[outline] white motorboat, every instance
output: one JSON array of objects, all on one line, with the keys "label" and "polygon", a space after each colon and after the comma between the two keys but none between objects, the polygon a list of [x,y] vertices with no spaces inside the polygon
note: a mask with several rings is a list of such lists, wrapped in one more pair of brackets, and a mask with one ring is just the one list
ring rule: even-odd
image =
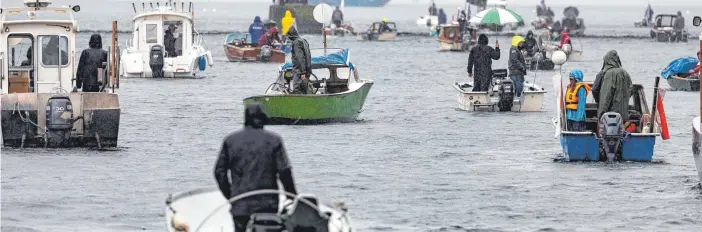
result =
[{"label": "white motorboat", "polygon": [[508,78],[506,69],[493,70],[494,73],[492,83],[490,86],[490,91],[472,91],[473,86],[473,82],[456,83],[452,86],[458,91],[458,108],[462,110],[471,111],[496,111],[533,112],[542,111],[543,99],[546,92],[541,86],[526,80],[523,87],[523,92],[520,97],[516,97],[514,83]]},{"label": "white motorboat", "polygon": [[701,117],[697,117],[693,119],[693,146],[692,148],[693,152],[693,156],[697,171],[700,182],[702,185],[702,154],[700,154],[700,148],[702,144],[702,131],[700,127],[700,123]]},{"label": "white motorboat", "polygon": [[[343,203],[335,203],[335,207],[322,204],[314,196],[301,194],[296,196],[279,190],[258,190],[239,195],[227,200],[217,188],[203,188],[169,195],[166,201],[165,215],[166,223],[169,232],[178,232],[187,231],[191,232],[228,231],[234,231],[233,221],[229,210],[231,203],[246,197],[269,194],[278,195],[280,199],[279,212],[267,214],[262,213],[252,215],[253,226],[262,226],[272,230],[264,230],[277,232],[292,231],[291,227],[298,226],[325,228],[329,232],[352,232],[351,226],[347,211]],[[294,197],[292,201],[286,199],[286,195]]]},{"label": "white motorboat", "polygon": [[[194,10],[192,2],[185,9],[185,3],[177,4],[172,2],[161,5],[157,2],[147,5],[142,2],[141,11],[137,11],[137,6],[133,3],[132,5],[136,14],[133,18],[133,34],[131,40],[127,40],[127,47],[123,52],[121,56],[120,75],[126,77],[162,77],[185,78],[195,78],[197,73],[204,70],[208,66],[212,66],[214,61],[203,38],[194,28]],[[171,42],[167,41],[167,29],[173,34],[168,39],[175,39]],[[171,49],[165,46],[170,43],[175,44]]]}]

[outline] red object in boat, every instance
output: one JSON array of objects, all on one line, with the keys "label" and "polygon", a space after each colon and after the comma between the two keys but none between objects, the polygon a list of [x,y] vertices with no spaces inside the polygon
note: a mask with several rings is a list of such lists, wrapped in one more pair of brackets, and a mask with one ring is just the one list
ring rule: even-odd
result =
[{"label": "red object in boat", "polygon": [[659,124],[661,128],[661,135],[664,141],[670,139],[670,135],[668,129],[667,120],[665,115],[664,106],[662,100],[662,98],[659,92],[658,96],[659,95],[657,99],[657,112],[659,116],[658,121],[659,119]]}]

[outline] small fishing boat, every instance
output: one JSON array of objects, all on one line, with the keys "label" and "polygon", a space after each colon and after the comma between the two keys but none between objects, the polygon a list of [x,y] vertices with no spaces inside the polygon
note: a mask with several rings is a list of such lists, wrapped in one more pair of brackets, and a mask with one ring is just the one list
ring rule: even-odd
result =
[{"label": "small fishing boat", "polygon": [[[159,2],[149,4],[149,10],[142,1],[142,11],[137,11],[136,5],[132,3],[135,15],[132,19],[134,29],[132,37],[127,43],[127,47],[121,55],[120,75],[124,77],[160,77],[183,78],[196,78],[197,73],[205,70],[207,66],[212,66],[214,61],[210,52],[207,47],[204,38],[194,29],[194,9],[191,1],[187,10],[184,2],[177,4],[173,2],[166,2],[162,7]],[[167,31],[171,31],[173,42],[166,41]],[[165,46],[172,43],[172,49]]]},{"label": "small fishing boat", "polygon": [[679,58],[672,61],[669,64],[661,73],[661,77],[665,79],[668,83],[670,87],[670,90],[677,91],[700,91],[700,81],[698,73],[690,74],[689,72],[694,69],[699,62],[698,58],[692,57],[682,57],[684,58]]},{"label": "small fishing boat", "polygon": [[312,57],[311,64],[314,72],[309,78],[309,94],[293,94],[291,90],[292,70],[292,63],[288,62],[281,66],[277,80],[267,89],[264,95],[249,97],[244,99],[244,103],[257,102],[263,105],[267,112],[272,124],[309,124],[331,122],[343,122],[354,121],[361,112],[367,95],[374,81],[360,78],[357,67],[350,62],[348,49],[311,49]]},{"label": "small fishing boat", "polygon": [[470,36],[461,35],[460,29],[459,25],[455,24],[448,24],[440,26],[439,32],[437,40],[440,44],[439,49],[441,51],[457,51],[461,52],[470,50],[470,48],[476,44],[476,41],[470,39]]},{"label": "small fishing boat", "polygon": [[[660,14],[656,15],[654,23],[652,29],[650,30],[650,34],[651,38],[656,40],[658,42],[674,42],[677,40],[673,26],[678,15],[670,14]],[[687,30],[683,28],[682,34],[680,40],[683,42],[687,42],[689,34]]]},{"label": "small fishing boat", "polygon": [[[643,86],[639,84],[634,84],[630,102],[629,119],[623,119],[618,113],[610,112],[603,114],[601,118],[597,118],[598,106],[591,94],[588,95],[585,109],[586,119],[586,131],[571,131],[567,128],[565,114],[563,98],[563,81],[560,73],[553,76],[553,83],[556,90],[556,116],[552,121],[556,128],[555,137],[560,139],[560,143],[567,161],[642,161],[647,162],[651,161],[654,154],[654,148],[657,136],[663,135],[663,139],[667,140],[667,126],[661,98],[655,97],[653,101],[659,104],[654,104],[653,109],[649,110]],[[652,122],[651,118],[656,118],[659,124]],[[658,95],[657,88],[653,95]],[[591,86],[593,83],[584,83]],[[657,116],[655,112],[660,112]],[[601,134],[595,133],[599,131]]]},{"label": "small fishing boat", "polygon": [[490,91],[473,91],[473,82],[454,83],[453,87],[458,91],[458,108],[467,111],[494,111],[533,112],[542,111],[543,98],[546,92],[542,87],[526,80],[523,87],[523,92],[520,98],[516,97],[513,81],[507,77],[507,69],[497,69],[493,71],[493,79],[490,86]]},{"label": "small fishing boat", "polygon": [[[213,188],[203,188],[171,194],[166,198],[165,219],[168,232],[197,231],[235,231],[233,221],[229,210],[232,203],[247,197],[266,195],[278,195],[280,204],[278,213],[259,213],[253,214],[250,226],[255,227],[257,231],[281,232],[288,231],[294,231],[294,227],[313,228],[325,228],[317,231],[340,232],[352,232],[351,224],[346,207],[343,202],[336,202],[332,205],[322,204],[315,195],[305,194],[294,195],[280,190],[260,190],[249,192],[236,196],[231,199],[225,199],[219,189]],[[288,201],[287,196],[294,199]]]},{"label": "small fishing boat", "polygon": [[[24,0],[24,7],[0,9],[0,23],[4,31],[0,37],[0,56],[0,76],[2,76],[0,101],[2,105],[0,125],[3,147],[113,147],[117,146],[120,116],[119,96],[114,92],[116,56],[112,51],[117,39],[113,39],[108,54],[109,58],[105,68],[98,68],[99,92],[78,92],[75,83],[77,63],[76,45],[78,26],[73,13],[80,11],[80,6],[66,7],[50,7],[51,0]],[[113,21],[113,38],[116,38],[116,21]],[[113,86],[112,93],[106,86]]]},{"label": "small fishing boat", "polygon": [[389,27],[389,31],[380,32],[381,27],[382,23],[380,22],[374,22],[369,28],[366,32],[360,33],[356,36],[358,41],[388,41],[395,40],[397,35],[397,31],[396,26],[394,22],[387,22],[387,26]]},{"label": "small fishing boat", "polygon": [[[700,182],[700,187],[702,187],[702,155],[700,151],[702,144],[702,127],[701,123],[702,117],[702,101],[700,101],[701,106],[700,109],[700,116],[693,118],[693,140],[692,144],[693,158],[697,171]],[[696,16],[693,19],[693,26],[699,26],[702,22],[702,17]],[[699,48],[702,49],[702,34],[698,37],[700,38],[699,43]],[[702,92],[700,92],[700,100],[702,100]],[[698,74],[698,75],[702,74],[702,70]]]},{"label": "small fishing boat", "polygon": [[330,25],[326,27],[325,28],[325,35],[329,38],[335,36],[341,36],[341,37],[354,35],[354,30],[352,26],[350,25],[341,25],[340,27],[336,27],[335,23]]},{"label": "small fishing boat", "polygon": [[261,47],[258,47],[255,41],[249,41],[248,33],[231,33],[226,36],[223,46],[225,53],[230,62],[264,62],[281,63],[285,62],[286,53],[281,49],[283,45],[281,44],[275,44],[272,46],[265,45]]}]

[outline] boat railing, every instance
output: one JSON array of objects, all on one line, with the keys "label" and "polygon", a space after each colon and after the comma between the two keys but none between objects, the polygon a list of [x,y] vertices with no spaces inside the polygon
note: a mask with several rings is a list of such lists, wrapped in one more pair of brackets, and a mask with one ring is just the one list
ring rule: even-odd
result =
[{"label": "boat railing", "polygon": [[193,29],[195,35],[195,39],[193,45],[196,49],[198,46],[202,46],[205,51],[208,50],[207,44],[206,43],[203,37],[200,33]]},{"label": "boat railing", "polygon": [[[188,2],[187,10],[184,1],[180,1],[180,11],[177,3],[171,0],[167,0],[162,6],[159,2],[149,2],[150,9],[146,7],[146,2],[142,2],[142,10],[138,11],[135,3],[132,3],[133,9],[136,14],[155,12],[164,12],[185,13],[191,13],[191,16],[194,16],[194,7],[192,2]],[[154,3],[156,4],[154,8]]]}]

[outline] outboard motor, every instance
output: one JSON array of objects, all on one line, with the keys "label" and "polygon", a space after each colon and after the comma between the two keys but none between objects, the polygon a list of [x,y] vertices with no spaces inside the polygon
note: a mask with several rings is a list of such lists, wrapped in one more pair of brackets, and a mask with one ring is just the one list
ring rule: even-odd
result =
[{"label": "outboard motor", "polygon": [[607,161],[612,161],[616,158],[621,158],[617,155],[621,152],[619,152],[623,139],[622,118],[620,114],[615,112],[608,112],[603,114],[600,120],[599,126],[600,142],[600,160],[604,160],[605,156]]},{"label": "outboard motor", "polygon": [[65,95],[56,95],[49,98],[46,105],[46,133],[47,145],[50,144],[53,146],[64,144],[70,139],[70,132],[73,128],[73,122],[74,124],[72,105],[70,98]]},{"label": "outboard motor", "polygon": [[269,45],[265,45],[261,47],[260,54],[260,58],[261,62],[269,62],[271,58],[271,48]]},{"label": "outboard motor", "polygon": [[251,215],[251,217],[247,226],[247,231],[254,232],[279,232],[286,231],[283,221],[281,217],[274,213],[256,213]]},{"label": "outboard motor", "polygon": [[498,102],[498,106],[500,111],[511,111],[513,104],[514,97],[515,93],[513,81],[507,77],[508,72],[507,69],[497,69],[493,71],[493,86],[492,90],[494,95],[492,96],[497,95]]},{"label": "outboard motor", "polygon": [[152,72],[152,76],[156,78],[157,77],[164,77],[163,66],[164,68],[164,51],[163,46],[159,45],[153,45],[152,47],[151,45],[149,64]]}]

